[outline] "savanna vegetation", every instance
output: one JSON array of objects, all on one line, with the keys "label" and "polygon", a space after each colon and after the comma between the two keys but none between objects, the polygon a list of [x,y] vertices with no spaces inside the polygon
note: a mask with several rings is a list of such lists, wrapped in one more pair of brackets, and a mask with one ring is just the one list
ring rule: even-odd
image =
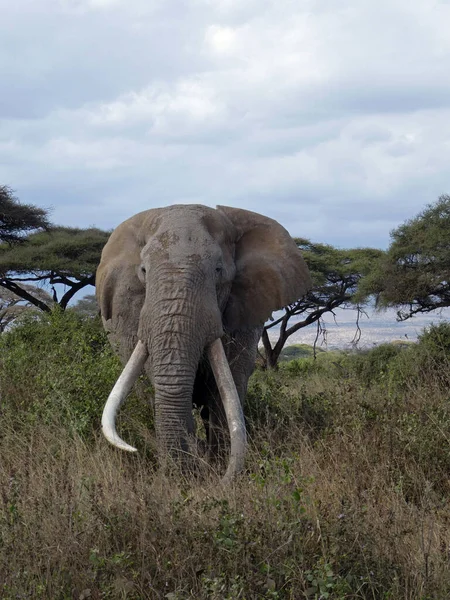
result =
[{"label": "savanna vegetation", "polygon": [[381,346],[365,353],[325,352],[281,363],[278,372],[257,370],[251,379],[246,414],[251,445],[246,470],[232,486],[222,487],[214,472],[199,478],[176,479],[159,473],[156,467],[151,411],[139,392],[150,391],[144,379],[121,412],[120,430],[140,451],[134,456],[113,449],[99,434],[99,419],[105,399],[121,369],[97,320],[69,310],[29,317],[0,336],[0,456],[0,596],[6,600],[21,598],[70,599],[105,598],[154,599],[329,599],[442,600],[450,596],[450,511],[449,498],[450,446],[450,325],[440,325],[423,333],[418,344]]},{"label": "savanna vegetation", "polygon": [[[450,195],[444,194],[418,214],[392,231],[390,245],[386,251],[371,248],[339,249],[326,244],[314,243],[301,238],[295,238],[312,274],[313,288],[306,296],[283,310],[283,314],[266,326],[262,338],[264,346],[263,360],[266,367],[275,368],[288,338],[304,327],[316,323],[319,335],[322,316],[339,308],[354,309],[356,314],[355,341],[359,341],[358,319],[360,312],[371,305],[375,298],[377,309],[397,308],[397,320],[406,320],[419,313],[428,313],[450,306]],[[269,332],[272,327],[279,327],[277,339],[269,339]]]},{"label": "savanna vegetation", "polygon": [[[0,186],[0,300],[20,299],[18,303],[22,308],[34,307],[45,312],[51,312],[55,307],[64,310],[77,293],[88,286],[95,284],[95,273],[99,262],[102,249],[109,236],[108,232],[93,227],[85,229],[57,226],[50,223],[48,210],[30,205],[22,204],[9,187]],[[8,310],[9,319],[18,312],[18,306],[14,311]]]},{"label": "savanna vegetation", "polygon": [[450,306],[450,195],[441,195],[437,201],[429,205],[414,218],[410,219],[391,232],[391,243],[387,251],[381,255],[380,259],[368,273],[359,289],[359,296],[376,295],[379,308],[398,307],[398,319],[405,320],[419,313],[427,313]]},{"label": "savanna vegetation", "polygon": [[[149,383],[142,378],[121,412],[119,430],[140,452],[133,456],[112,448],[100,435],[99,424],[104,402],[121,370],[101,326],[92,294],[70,308],[75,293],[94,281],[96,266],[108,233],[97,229],[79,230],[52,226],[46,210],[21,204],[8,187],[0,187],[0,528],[0,597],[9,600],[20,598],[65,599],[186,599],[443,600],[450,597],[450,407],[450,325],[443,324],[423,332],[417,344],[386,344],[367,352],[314,352],[306,345],[285,347],[286,340],[300,328],[320,321],[323,314],[339,306],[358,309],[376,295],[379,306],[399,306],[401,318],[449,305],[447,267],[450,197],[445,196],[393,232],[388,252],[369,249],[342,250],[297,239],[313,275],[314,287],[309,295],[286,309],[278,321],[268,325],[264,339],[265,353],[250,382],[246,411],[250,445],[245,472],[230,486],[224,487],[217,472],[207,471],[200,476],[169,477],[157,469]],[[267,330],[279,324],[279,338],[271,343]]]}]

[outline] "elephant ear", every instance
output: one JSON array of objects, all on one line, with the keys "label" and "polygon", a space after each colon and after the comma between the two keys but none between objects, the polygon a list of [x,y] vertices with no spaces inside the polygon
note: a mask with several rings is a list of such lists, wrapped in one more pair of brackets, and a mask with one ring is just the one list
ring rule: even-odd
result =
[{"label": "elephant ear", "polygon": [[231,332],[250,326],[263,325],[274,311],[280,309],[302,297],[311,288],[311,280],[307,266],[298,248],[286,229],[274,220],[254,212],[230,207],[218,206],[217,209],[228,217],[238,231],[235,253],[236,274],[224,314],[224,326]]},{"label": "elephant ear", "polygon": [[113,232],[103,250],[101,260],[96,275],[96,293],[102,319],[106,330],[112,337],[113,344],[117,346],[122,360],[127,361],[137,341],[137,332],[140,314],[145,298],[145,287],[138,277],[138,268],[141,262],[140,253],[146,242],[146,238],[159,211],[153,209],[138,214],[119,225]]}]

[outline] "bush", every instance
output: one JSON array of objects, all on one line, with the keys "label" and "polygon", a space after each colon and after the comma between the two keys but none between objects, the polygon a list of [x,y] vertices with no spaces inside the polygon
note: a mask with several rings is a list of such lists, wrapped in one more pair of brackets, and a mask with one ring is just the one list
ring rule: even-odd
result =
[{"label": "bush", "polygon": [[301,358],[297,358],[280,364],[280,372],[292,375],[310,375],[314,374],[335,375],[339,377],[345,365],[347,353],[340,351],[325,351],[321,350],[315,357],[311,355]]},{"label": "bush", "polygon": [[7,412],[19,422],[55,422],[85,437],[91,435],[94,430],[98,430],[104,404],[121,370],[121,365],[111,350],[99,318],[84,319],[72,311],[57,310],[51,313],[41,313],[24,318],[21,324],[0,336],[0,387],[2,395],[9,400],[2,403],[2,413]]},{"label": "bush", "polygon": [[448,389],[450,385],[450,324],[443,323],[438,325],[432,325],[424,330],[419,336],[417,344],[413,344],[400,353],[390,366],[390,373],[391,385],[401,393],[401,389],[404,385],[408,390],[415,389],[419,386],[424,385],[442,390]]},{"label": "bush", "polygon": [[384,378],[388,372],[392,361],[404,349],[400,346],[391,344],[382,344],[368,351],[352,354],[349,359],[349,364],[358,378],[368,386],[372,383]]},{"label": "bush", "polygon": [[432,324],[430,327],[424,329],[422,333],[418,337],[419,344],[418,344],[422,351],[432,357],[439,362],[447,364],[450,358],[450,323],[443,322],[437,325]]}]

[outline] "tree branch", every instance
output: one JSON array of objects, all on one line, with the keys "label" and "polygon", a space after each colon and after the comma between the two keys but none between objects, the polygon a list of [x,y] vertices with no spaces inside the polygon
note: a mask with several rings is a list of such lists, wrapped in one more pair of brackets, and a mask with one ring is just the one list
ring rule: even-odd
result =
[{"label": "tree branch", "polygon": [[88,285],[95,285],[95,275],[90,276],[90,277],[83,279],[77,283],[72,285],[71,289],[63,295],[59,303],[60,306],[64,311],[68,304],[75,294],[83,288]]},{"label": "tree branch", "polygon": [[42,301],[36,298],[24,289],[18,285],[13,281],[6,279],[2,278],[0,281],[0,286],[4,287],[24,300],[25,300],[32,304],[41,310],[45,312],[51,312],[51,307],[50,307]]}]

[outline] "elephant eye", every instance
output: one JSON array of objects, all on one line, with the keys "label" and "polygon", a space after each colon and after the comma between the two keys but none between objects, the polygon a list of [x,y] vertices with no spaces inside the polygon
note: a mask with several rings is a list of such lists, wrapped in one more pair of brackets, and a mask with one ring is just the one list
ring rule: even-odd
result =
[{"label": "elephant eye", "polygon": [[215,270],[216,270],[217,275],[218,274],[221,274],[223,270],[223,267],[220,265],[218,265]]},{"label": "elephant eye", "polygon": [[146,269],[145,267],[141,265],[141,272],[144,274],[146,274]]}]

